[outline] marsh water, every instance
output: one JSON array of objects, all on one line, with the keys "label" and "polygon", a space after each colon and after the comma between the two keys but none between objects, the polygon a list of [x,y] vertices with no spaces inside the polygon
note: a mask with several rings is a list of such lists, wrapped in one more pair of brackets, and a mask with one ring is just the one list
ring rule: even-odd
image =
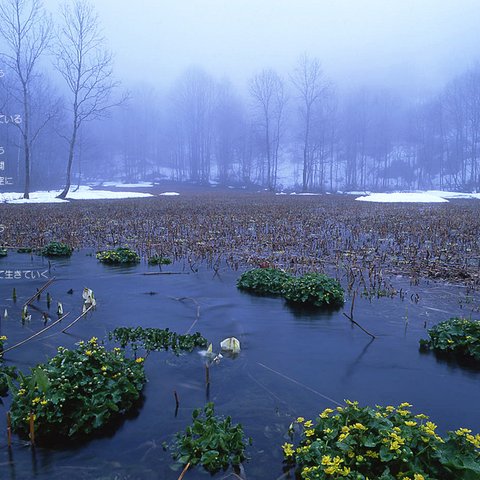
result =
[{"label": "marsh water", "polygon": [[[144,389],[144,399],[137,412],[125,418],[115,429],[81,444],[66,444],[60,448],[33,448],[16,436],[10,451],[7,446],[5,414],[0,414],[0,479],[177,479],[180,473],[169,453],[162,449],[162,443],[171,441],[175,432],[182,430],[190,423],[192,410],[213,400],[217,414],[228,415],[243,425],[246,435],[253,438],[244,467],[247,478],[278,479],[283,473],[281,444],[286,441],[286,432],[291,421],[299,415],[312,419],[326,407],[334,407],[345,399],[357,400],[363,405],[411,403],[415,412],[428,414],[442,432],[464,426],[480,433],[480,370],[438,358],[433,354],[419,352],[419,339],[426,338],[426,328],[453,316],[478,317],[478,300],[462,287],[424,281],[413,287],[406,278],[393,278],[393,284],[404,292],[403,297],[367,299],[357,295],[353,318],[377,337],[374,341],[342,314],[350,311],[351,298],[347,296],[345,308],[328,312],[292,309],[280,298],[259,297],[238,291],[235,284],[240,273],[225,267],[215,272],[206,268],[195,272],[182,262],[161,269],[143,264],[131,267],[113,267],[99,264],[91,251],[78,251],[70,259],[49,261],[40,257],[14,253],[1,260],[0,270],[47,270],[55,280],[48,290],[52,296],[51,317],[55,319],[56,301],[61,301],[73,320],[81,311],[83,287],[94,289],[98,308],[63,335],[57,325],[38,338],[6,354],[5,362],[25,370],[54,355],[59,345],[70,347],[80,340],[94,336],[106,340],[108,332],[119,326],[167,327],[176,332],[199,331],[212,342],[215,351],[224,338],[234,336],[240,340],[242,349],[238,358],[224,358],[210,369],[210,388],[206,390],[204,359],[197,351],[176,357],[170,352],[156,352],[149,355],[145,364],[148,381]],[[21,306],[46,280],[1,279],[0,309],[8,309],[8,319],[1,319],[1,334],[8,336],[8,347],[44,327],[41,312],[47,310],[45,293],[33,304],[31,322],[21,323]],[[210,477],[199,467],[187,471],[186,479]],[[176,413],[174,391],[178,392],[180,407]],[[7,396],[1,409],[6,412],[10,401]],[[229,472],[220,472],[213,478],[225,478]],[[17,293],[17,302],[12,301],[13,286]],[[198,307],[200,315],[195,324]]]}]

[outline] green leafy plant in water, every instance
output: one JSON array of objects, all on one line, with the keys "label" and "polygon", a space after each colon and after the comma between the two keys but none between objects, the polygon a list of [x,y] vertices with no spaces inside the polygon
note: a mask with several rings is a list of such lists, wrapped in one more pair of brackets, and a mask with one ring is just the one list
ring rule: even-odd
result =
[{"label": "green leafy plant in water", "polygon": [[66,244],[65,243],[52,241],[45,246],[41,251],[41,255],[49,257],[67,257],[72,256],[73,248]]},{"label": "green leafy plant in water", "polygon": [[0,248],[0,257],[6,257],[8,254],[8,250],[5,248]]},{"label": "green leafy plant in water", "polygon": [[480,322],[459,318],[453,318],[440,323],[428,330],[429,340],[420,340],[420,345],[422,349],[431,349],[435,351],[466,357],[472,358],[477,361],[480,361]]},{"label": "green leafy plant in water", "polygon": [[17,377],[17,373],[16,367],[12,366],[6,366],[2,365],[3,359],[2,353],[4,348],[4,345],[7,340],[6,336],[2,335],[0,338],[0,397],[3,397],[7,395],[11,381]]},{"label": "green leafy plant in water", "polygon": [[293,303],[323,307],[327,306],[336,307],[344,305],[344,291],[339,282],[335,279],[324,274],[314,273],[310,273],[299,277],[291,277],[284,287],[283,295],[286,300]]},{"label": "green leafy plant in water", "polygon": [[170,265],[172,262],[169,258],[160,256],[158,255],[154,255],[148,259],[148,264],[151,265]]},{"label": "green leafy plant in water", "polygon": [[29,247],[22,247],[17,249],[17,253],[32,253],[33,249]]},{"label": "green leafy plant in water", "polygon": [[183,432],[177,433],[175,442],[172,448],[172,457],[182,464],[201,465],[208,471],[213,473],[231,466],[238,466],[245,458],[245,449],[250,440],[245,438],[242,426],[238,424],[232,424],[231,417],[222,418],[215,415],[213,403],[209,403],[202,409],[195,409],[192,415],[193,423]]},{"label": "green leafy plant in water", "polygon": [[96,257],[100,262],[108,264],[119,264],[140,263],[140,256],[134,251],[126,247],[118,247],[117,249],[111,250],[106,250],[97,252]]},{"label": "green leafy plant in water", "polygon": [[279,269],[269,268],[257,268],[244,272],[237,281],[237,287],[240,289],[249,291],[264,295],[279,295],[283,293],[284,286],[292,278],[291,275]]},{"label": "green leafy plant in water", "polygon": [[443,438],[436,433],[437,426],[422,414],[415,415],[409,410],[410,404],[404,403],[395,408],[394,406],[359,407],[357,402],[346,401],[347,406],[324,410],[314,422],[300,417],[291,426],[289,432],[292,436],[295,431],[300,430],[300,440],[297,446],[292,443],[286,443],[282,446],[286,462],[297,466],[298,476],[304,480],[331,479],[340,479],[363,480],[370,479],[393,480],[452,480],[456,479],[471,480],[480,478],[480,435],[473,435],[471,430],[461,428]]},{"label": "green leafy plant in water", "polygon": [[29,415],[34,414],[35,434],[36,439],[43,440],[82,436],[89,434],[105,425],[114,417],[122,414],[131,408],[139,397],[145,381],[143,358],[132,360],[125,357],[124,351],[118,348],[110,351],[99,345],[95,337],[87,342],[80,342],[75,350],[69,350],[59,346],[57,355],[48,362],[35,367],[30,375],[19,374],[19,387],[14,389],[11,410],[12,425],[15,431],[25,435],[29,432]]},{"label": "green leafy plant in water", "polygon": [[152,351],[171,350],[178,356],[182,351],[190,352],[197,347],[206,347],[208,343],[206,339],[198,332],[191,334],[178,334],[167,329],[132,327],[118,327],[109,333],[109,339],[117,341],[123,349],[129,345],[135,353],[140,347],[148,353]]}]

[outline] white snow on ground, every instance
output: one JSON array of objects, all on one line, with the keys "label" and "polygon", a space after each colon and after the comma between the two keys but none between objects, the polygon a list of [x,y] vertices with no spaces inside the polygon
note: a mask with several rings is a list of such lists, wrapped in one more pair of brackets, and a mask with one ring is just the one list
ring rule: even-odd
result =
[{"label": "white snow on ground", "polygon": [[473,198],[480,199],[480,194],[478,193],[472,193],[454,192],[435,190],[429,190],[425,192],[425,193],[440,197],[446,199],[471,199]]},{"label": "white snow on ground", "polygon": [[30,195],[30,199],[24,199],[22,193],[11,192],[7,193],[0,193],[0,203],[61,203],[68,202],[69,199],[82,200],[115,199],[149,197],[153,196],[150,194],[134,192],[130,192],[95,190],[87,186],[81,186],[78,191],[70,191],[66,200],[56,198],[56,196],[60,194],[62,190],[41,191],[31,192]]},{"label": "white snow on ground", "polygon": [[438,196],[423,192],[395,192],[393,193],[372,193],[369,195],[356,198],[355,200],[367,202],[390,203],[448,203],[447,199]]},{"label": "white snow on ground", "polygon": [[148,182],[140,181],[142,182],[132,183],[110,182],[103,182],[100,186],[106,187],[127,188],[148,188],[153,186],[153,182]]},{"label": "white snow on ground", "polygon": [[181,195],[177,192],[164,192],[158,195],[165,196],[176,196]]}]

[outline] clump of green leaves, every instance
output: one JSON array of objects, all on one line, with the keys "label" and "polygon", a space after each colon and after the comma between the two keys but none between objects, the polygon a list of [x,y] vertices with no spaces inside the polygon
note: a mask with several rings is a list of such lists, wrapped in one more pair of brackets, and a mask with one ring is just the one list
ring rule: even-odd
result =
[{"label": "clump of green leaves", "polygon": [[191,334],[178,334],[167,329],[134,327],[118,327],[109,333],[109,339],[119,342],[122,348],[129,346],[136,352],[140,347],[148,353],[152,351],[171,350],[178,356],[182,351],[190,352],[197,347],[206,347],[208,343],[206,339],[198,332]]},{"label": "clump of green leaves", "polygon": [[154,255],[148,259],[148,264],[151,265],[170,265],[172,262],[169,258],[160,256],[158,255]]},{"label": "clump of green leaves", "polygon": [[5,397],[8,393],[11,382],[17,377],[17,371],[16,367],[12,366],[5,366],[0,364],[0,397]]},{"label": "clump of green leaves", "polygon": [[6,257],[8,254],[8,250],[5,248],[0,248],[0,257]]},{"label": "clump of green leaves", "polygon": [[114,417],[122,414],[129,410],[139,397],[145,381],[143,358],[132,360],[125,357],[124,351],[118,348],[109,351],[97,343],[97,339],[93,337],[89,342],[79,342],[78,347],[72,351],[59,346],[58,353],[49,362],[35,367],[30,375],[19,374],[19,386],[14,392],[11,408],[12,423],[14,430],[26,435],[29,430],[29,415],[34,414],[35,434],[37,439],[42,440],[84,436],[104,426]]},{"label": "clump of green leaves", "polygon": [[263,295],[282,295],[285,284],[291,279],[291,275],[279,269],[269,268],[257,268],[244,272],[237,281],[237,287],[240,289],[249,291]]},{"label": "clump of green leaves", "polygon": [[97,252],[96,257],[100,262],[108,264],[119,264],[140,263],[140,256],[134,251],[126,247],[118,247],[117,249],[111,250],[106,250]]},{"label": "clump of green leaves", "polygon": [[297,466],[299,478],[310,480],[338,478],[356,480],[374,479],[391,480],[401,479],[420,480],[431,480],[438,479],[447,480],[480,478],[480,435],[472,435],[471,430],[461,428],[454,432],[449,432],[443,439],[435,431],[437,426],[422,414],[415,415],[409,410],[410,404],[404,403],[396,407],[359,407],[357,402],[347,401],[346,407],[339,407],[335,410],[325,409],[314,422],[301,417],[291,426],[290,433],[300,430],[300,441],[297,447],[290,443],[285,443],[282,447],[286,461]]},{"label": "clump of green leaves", "polygon": [[298,304],[311,305],[319,307],[329,306],[333,307],[342,306],[344,303],[344,291],[337,280],[324,274],[314,273],[310,273],[299,277],[293,277],[285,284],[283,294],[285,299],[290,302]]},{"label": "clump of green leaves", "polygon": [[192,425],[187,427],[185,431],[177,433],[172,455],[178,461],[183,464],[201,465],[208,471],[213,473],[231,466],[239,465],[245,458],[245,449],[249,440],[245,438],[242,426],[238,424],[233,424],[230,415],[224,419],[215,415],[213,403],[208,403],[204,409],[195,409],[192,415],[193,421]]},{"label": "clump of green leaves", "polygon": [[7,339],[3,334],[0,338],[0,397],[3,397],[7,395],[11,381],[17,376],[16,372],[16,368],[12,366],[6,366],[2,365],[3,357],[2,353],[4,349],[4,345]]},{"label": "clump of green leaves", "polygon": [[431,349],[438,352],[453,354],[463,357],[469,357],[480,362],[480,322],[459,318],[453,318],[440,323],[428,330],[429,340],[420,340],[420,345],[422,349]]},{"label": "clump of green leaves", "polygon": [[65,243],[52,241],[47,244],[41,251],[41,255],[49,257],[67,257],[72,256],[73,248],[66,244]]},{"label": "clump of green leaves", "polygon": [[17,249],[17,253],[32,253],[33,249],[29,247],[21,247]]}]

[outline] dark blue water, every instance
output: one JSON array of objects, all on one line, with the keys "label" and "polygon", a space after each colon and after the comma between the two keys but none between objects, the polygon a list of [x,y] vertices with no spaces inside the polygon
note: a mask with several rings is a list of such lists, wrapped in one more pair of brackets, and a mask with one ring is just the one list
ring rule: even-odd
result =
[{"label": "dark blue water", "polygon": [[[95,336],[102,339],[116,326],[166,327],[184,334],[195,320],[197,303],[200,308],[200,317],[192,331],[198,330],[211,341],[218,352],[220,340],[234,335],[241,341],[242,353],[235,359],[226,358],[211,368],[209,393],[205,387],[204,359],[196,352],[178,357],[168,352],[151,353],[146,362],[146,371],[149,381],[144,390],[144,402],[136,416],[127,419],[107,437],[96,438],[80,446],[66,445],[63,450],[32,449],[16,437],[10,454],[6,445],[5,415],[0,412],[0,479],[177,479],[180,472],[172,469],[174,462],[160,445],[191,422],[191,411],[209,400],[215,402],[217,413],[232,416],[234,421],[242,423],[247,435],[254,439],[244,466],[248,478],[276,479],[282,476],[282,454],[280,446],[286,440],[285,433],[292,419],[300,415],[310,419],[325,408],[350,399],[369,405],[412,402],[415,411],[429,414],[442,432],[464,426],[479,432],[480,372],[418,352],[418,340],[426,337],[425,327],[455,315],[467,314],[477,299],[460,308],[466,297],[462,288],[431,283],[412,287],[403,279],[395,279],[396,284],[408,290],[405,300],[384,298],[370,301],[356,297],[354,319],[378,337],[374,341],[345,318],[342,310],[327,313],[293,311],[281,299],[256,297],[236,290],[235,283],[239,273],[224,268],[217,276],[211,271],[193,272],[182,263],[164,267],[163,272],[180,272],[174,275],[142,275],[146,272],[159,272],[158,268],[144,265],[122,268],[104,266],[83,252],[77,252],[71,259],[52,261],[50,274],[57,279],[48,290],[53,298],[51,312],[54,319],[57,300],[61,300],[72,321],[81,311],[83,287],[94,289],[98,304],[96,311],[79,322],[65,335],[55,326],[38,339],[6,355],[6,362],[26,369],[54,355],[59,344],[69,348],[77,341]],[[8,336],[10,346],[42,328],[41,313],[31,309],[32,320],[23,327],[20,320],[21,304],[43,284],[43,280],[1,280],[0,309],[9,308],[9,318],[1,321],[1,332]],[[1,261],[0,269],[48,269],[48,261],[28,255],[11,254]],[[187,472],[186,479],[209,478],[200,467]],[[174,389],[179,393],[180,408],[175,418]],[[46,297],[33,304],[41,311],[46,310]],[[14,286],[19,296],[15,305],[10,297]],[[413,302],[413,293],[420,296],[418,303]],[[220,479],[226,475],[222,472],[213,477]],[[9,402],[7,397],[3,410],[7,411]],[[349,312],[350,302],[348,298],[345,309]]]}]

